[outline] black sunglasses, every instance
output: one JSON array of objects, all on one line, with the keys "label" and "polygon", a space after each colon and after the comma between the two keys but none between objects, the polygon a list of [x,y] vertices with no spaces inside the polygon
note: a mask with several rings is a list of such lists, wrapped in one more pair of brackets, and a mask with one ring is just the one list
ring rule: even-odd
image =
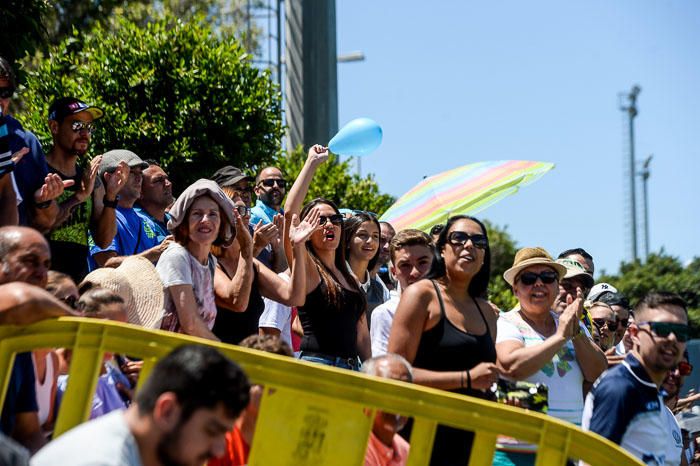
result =
[{"label": "black sunglasses", "polygon": [[535,284],[538,278],[542,281],[543,284],[551,284],[555,282],[558,278],[557,273],[552,271],[544,271],[539,273],[529,272],[524,272],[517,277],[516,282],[519,281],[526,285],[530,286]]},{"label": "black sunglasses", "polygon": [[72,131],[77,133],[83,130],[85,130],[90,134],[92,134],[95,130],[95,126],[93,122],[72,121],[71,126]]},{"label": "black sunglasses", "polygon": [[10,98],[14,95],[15,89],[14,87],[3,87],[1,88],[0,89],[0,98],[2,99],[6,99]]},{"label": "black sunglasses", "polygon": [[278,188],[285,189],[287,184],[286,180],[282,179],[266,179],[260,181],[260,184],[266,187],[273,187],[274,184],[277,184]]},{"label": "black sunglasses", "polygon": [[605,326],[607,326],[608,330],[612,332],[616,331],[619,325],[619,321],[609,321],[605,319],[599,318],[598,319],[594,318],[592,320],[594,324],[598,329],[602,329]]},{"label": "black sunglasses", "polygon": [[326,224],[329,220],[333,225],[342,225],[343,221],[343,215],[341,214],[335,214],[333,215],[327,216],[323,215],[319,216],[319,224],[322,225]]},{"label": "black sunglasses", "polygon": [[241,217],[242,217],[250,215],[251,210],[249,207],[245,206],[235,206],[236,211],[238,212]]},{"label": "black sunglasses", "polygon": [[689,327],[685,324],[666,322],[647,322],[638,322],[636,323],[638,327],[642,325],[649,325],[652,332],[659,337],[664,338],[668,337],[672,333],[674,334],[679,342],[687,342],[689,338]]},{"label": "black sunglasses", "polygon": [[460,246],[465,247],[467,243],[470,239],[474,247],[481,249],[486,249],[488,246],[488,241],[486,236],[482,234],[469,234],[465,232],[461,231],[454,231],[449,234],[447,239],[449,243],[454,246]]}]

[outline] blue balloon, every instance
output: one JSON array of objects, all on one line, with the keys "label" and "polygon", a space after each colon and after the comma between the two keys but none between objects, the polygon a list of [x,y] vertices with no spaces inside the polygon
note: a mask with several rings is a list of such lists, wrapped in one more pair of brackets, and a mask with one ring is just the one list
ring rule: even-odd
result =
[{"label": "blue balloon", "polygon": [[374,121],[368,118],[359,118],[351,121],[344,126],[331,140],[328,145],[329,149],[335,154],[349,156],[363,156],[369,154],[379,147],[382,141],[383,132],[380,126]]}]

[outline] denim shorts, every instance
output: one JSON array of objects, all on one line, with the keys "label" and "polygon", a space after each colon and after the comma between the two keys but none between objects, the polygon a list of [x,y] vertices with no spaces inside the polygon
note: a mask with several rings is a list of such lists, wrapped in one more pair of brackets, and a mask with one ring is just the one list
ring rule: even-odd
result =
[{"label": "denim shorts", "polygon": [[300,357],[300,359],[307,361],[326,365],[351,370],[356,371],[360,371],[360,363],[358,357],[353,357],[349,358],[345,357],[338,357],[314,352],[302,351]]}]

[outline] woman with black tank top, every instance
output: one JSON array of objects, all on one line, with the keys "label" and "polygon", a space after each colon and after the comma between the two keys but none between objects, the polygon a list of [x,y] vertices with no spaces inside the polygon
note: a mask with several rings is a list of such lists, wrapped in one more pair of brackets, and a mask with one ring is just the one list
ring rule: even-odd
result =
[{"label": "woman with black tank top", "polygon": [[[321,224],[306,243],[306,300],[304,305],[298,307],[298,314],[304,333],[301,345],[301,359],[359,371],[359,361],[369,358],[371,354],[368,327],[365,316],[366,303],[364,295],[347,267],[344,251],[341,246],[343,217],[333,202],[318,197],[304,206],[300,213],[302,220],[310,216],[319,216]],[[309,151],[307,161],[289,192],[285,205],[286,215],[299,213],[315,171],[329,156],[328,149],[316,144]]]},{"label": "woman with black tank top", "polygon": [[[487,399],[487,391],[498,378],[495,345],[497,316],[484,298],[490,274],[490,251],[486,229],[479,220],[468,216],[454,216],[448,220],[436,243],[437,257],[426,279],[417,282],[402,291],[401,299],[396,311],[388,346],[389,351],[403,356],[414,365],[414,383]],[[467,465],[474,433],[439,425],[432,450],[431,465]]]},{"label": "woman with black tank top", "polygon": [[[264,309],[263,296],[289,306],[297,306],[303,304],[305,300],[306,265],[305,260],[305,242],[317,227],[319,220],[318,215],[309,217],[301,224],[295,216],[289,231],[289,245],[293,251],[289,281],[284,280],[261,262],[253,257],[253,241],[247,228],[238,232],[239,238],[245,238],[245,241],[237,241],[227,248],[213,247],[212,252],[217,258],[217,266],[214,278],[214,289],[218,311],[213,330],[214,334],[226,343],[237,344],[250,335],[259,333],[258,327],[259,319]],[[231,187],[227,186],[220,189],[232,200],[237,211],[246,226],[250,223],[250,210],[243,200],[239,192]]]}]

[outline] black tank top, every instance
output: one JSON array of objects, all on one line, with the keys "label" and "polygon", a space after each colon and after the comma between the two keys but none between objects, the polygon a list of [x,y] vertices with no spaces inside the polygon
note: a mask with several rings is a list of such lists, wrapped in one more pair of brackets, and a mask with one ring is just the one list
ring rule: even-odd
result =
[{"label": "black tank top", "polygon": [[[443,299],[438,285],[432,280],[439,302],[441,315],[440,321],[432,328],[422,333],[421,338],[414,362],[414,367],[438,371],[461,371],[468,370],[483,362],[496,362],[495,346],[489,330],[489,326],[476,300],[472,298],[485,324],[486,332],[482,335],[476,335],[463,331],[450,322],[446,315]],[[468,463],[474,433],[449,427],[438,425],[432,452],[430,464],[443,466],[450,465],[464,465]],[[486,398],[485,394],[478,390],[457,389],[452,391],[458,393],[482,398]]]},{"label": "black tank top", "polygon": [[334,306],[327,298],[326,285],[322,279],[320,284],[306,296],[306,300],[303,306],[298,307],[298,313],[304,332],[300,348],[302,352],[307,351],[325,354],[330,356],[346,358],[352,358],[358,356],[357,343],[357,323],[365,310],[363,304],[363,298],[359,292],[348,290],[342,287],[338,287],[337,295],[338,305]]},{"label": "black tank top", "polygon": [[[253,334],[258,334],[259,319],[263,312],[265,307],[263,299],[259,291],[258,276],[257,268],[253,267],[253,279],[248,306],[244,312],[237,312],[217,306],[217,314],[212,332],[223,342],[233,344],[237,344],[245,338]],[[220,267],[229,279],[232,278],[224,268]]]}]

